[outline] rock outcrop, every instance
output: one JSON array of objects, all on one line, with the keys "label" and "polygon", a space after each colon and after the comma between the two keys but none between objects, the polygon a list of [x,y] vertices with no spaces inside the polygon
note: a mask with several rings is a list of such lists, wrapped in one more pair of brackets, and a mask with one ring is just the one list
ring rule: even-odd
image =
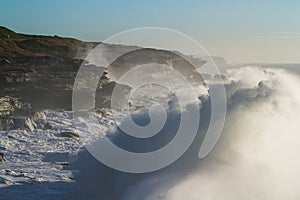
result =
[{"label": "rock outcrop", "polygon": [[28,104],[23,104],[18,98],[14,98],[9,96],[3,96],[5,97],[0,97],[0,117],[11,115],[13,113],[19,112],[23,112],[25,109],[29,109],[30,107],[30,105]]},{"label": "rock outcrop", "polygon": [[37,126],[35,122],[33,117],[35,112],[32,110],[30,104],[21,102],[20,98],[16,98],[8,96],[3,96],[5,97],[0,97],[0,130],[8,130],[17,129],[28,130],[33,131]]}]

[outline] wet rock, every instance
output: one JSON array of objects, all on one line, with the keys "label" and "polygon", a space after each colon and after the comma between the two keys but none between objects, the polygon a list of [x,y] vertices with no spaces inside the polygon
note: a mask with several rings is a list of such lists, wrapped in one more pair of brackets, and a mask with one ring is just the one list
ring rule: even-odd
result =
[{"label": "wet rock", "polygon": [[0,116],[6,116],[12,114],[15,110],[22,109],[23,105],[19,100],[18,98],[14,98],[9,96],[3,96],[5,97],[0,97]]},{"label": "wet rock", "polygon": [[27,117],[11,117],[11,120],[12,118],[14,124],[13,128],[10,129],[17,129],[33,131],[35,130],[37,126],[35,122],[31,119],[33,118]]},{"label": "wet rock", "polygon": [[17,116],[8,116],[4,118],[0,118],[0,130],[16,130],[18,129],[23,130],[27,130],[31,131],[35,130],[37,126],[35,122],[29,117]]},{"label": "wet rock", "polygon": [[20,98],[18,98],[7,96],[2,96],[4,97],[0,97],[0,118],[4,118],[13,114],[16,115],[25,115],[30,114],[31,108],[30,104],[21,102]]},{"label": "wet rock", "polygon": [[2,153],[0,153],[0,162],[2,162],[6,161],[4,157],[4,154]]},{"label": "wet rock", "polygon": [[79,138],[80,136],[76,133],[71,132],[67,131],[63,132],[62,132],[59,134],[63,137],[71,137],[69,138],[74,137]]},{"label": "wet rock", "polygon": [[64,167],[70,166],[69,165],[69,163],[67,162],[55,162],[55,164],[60,165]]},{"label": "wet rock", "polygon": [[14,121],[10,118],[0,118],[0,130],[7,130],[14,129],[12,128],[16,125],[14,125]]},{"label": "wet rock", "polygon": [[10,139],[16,139],[14,136],[8,135],[6,136]]},{"label": "wet rock", "polygon": [[43,128],[41,129],[46,130],[53,130],[57,131],[58,129],[58,127],[50,123],[46,122],[45,121]]}]

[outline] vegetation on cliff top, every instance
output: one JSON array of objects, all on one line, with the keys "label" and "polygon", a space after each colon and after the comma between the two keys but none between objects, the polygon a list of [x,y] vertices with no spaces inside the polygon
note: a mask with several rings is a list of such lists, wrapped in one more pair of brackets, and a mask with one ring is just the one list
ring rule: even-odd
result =
[{"label": "vegetation on cliff top", "polygon": [[50,36],[30,35],[15,33],[14,31],[10,30],[6,27],[0,26],[0,57],[25,56],[52,56],[66,58],[70,57],[75,57],[79,53],[81,49],[90,49],[98,43],[89,42],[85,42],[75,39],[56,36]]}]

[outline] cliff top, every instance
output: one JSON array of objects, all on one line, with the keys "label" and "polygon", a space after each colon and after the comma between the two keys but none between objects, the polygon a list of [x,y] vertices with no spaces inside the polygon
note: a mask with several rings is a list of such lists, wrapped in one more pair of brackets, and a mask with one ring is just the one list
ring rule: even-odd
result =
[{"label": "cliff top", "polygon": [[88,49],[98,44],[93,42],[84,42],[76,39],[57,36],[28,35],[26,34],[17,33],[5,27],[0,26],[0,57],[26,56],[52,56],[66,58],[71,57],[75,57],[80,49]]}]

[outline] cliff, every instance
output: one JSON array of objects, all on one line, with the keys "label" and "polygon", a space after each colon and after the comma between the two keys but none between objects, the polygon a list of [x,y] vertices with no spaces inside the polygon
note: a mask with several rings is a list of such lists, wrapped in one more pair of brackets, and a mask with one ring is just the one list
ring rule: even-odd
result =
[{"label": "cliff", "polygon": [[[21,99],[22,102],[29,103],[32,109],[71,109],[72,105],[72,90],[76,74],[84,58],[91,49],[100,43],[88,42],[84,42],[76,39],[53,36],[43,36],[19,34],[4,27],[0,27],[0,97],[7,96]],[[199,74],[194,72],[193,66],[184,59],[184,55],[180,56],[172,52],[154,49],[144,49],[140,50],[136,50],[119,58],[111,64],[110,68],[103,73],[113,73],[113,76],[117,76],[138,65],[148,63],[159,63],[168,66],[172,66],[177,69],[188,78],[192,77],[200,80]],[[101,108],[110,106],[110,95],[116,83],[105,76],[103,76],[99,82],[99,86],[96,95],[96,106]],[[107,46],[108,51],[122,51],[129,48],[129,46],[102,44]],[[197,59],[197,63],[204,64],[205,61]],[[130,89],[128,86],[123,89]]]}]

